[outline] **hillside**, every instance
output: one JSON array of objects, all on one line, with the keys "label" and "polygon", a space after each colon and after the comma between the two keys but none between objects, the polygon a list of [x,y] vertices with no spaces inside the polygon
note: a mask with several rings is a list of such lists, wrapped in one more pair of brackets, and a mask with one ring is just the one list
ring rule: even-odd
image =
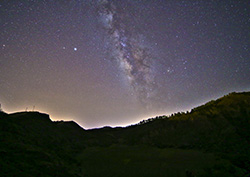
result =
[{"label": "hillside", "polygon": [[123,128],[115,128],[105,127],[100,129],[86,130],[83,129],[73,121],[69,122],[60,121],[56,122],[51,121],[49,115],[36,112],[23,112],[11,114],[0,112],[0,176],[185,176],[249,176],[250,170],[250,92],[245,92],[241,93],[232,93],[221,98],[196,108],[188,113],[179,113],[169,116],[161,116],[143,121],[136,125],[130,126]]},{"label": "hillside", "polygon": [[[103,144],[111,145],[107,142],[113,143],[136,144],[144,144],[163,148],[168,147],[189,148],[204,149],[208,151],[218,151],[223,152],[244,150],[235,145],[249,145],[250,141],[250,92],[245,93],[232,93],[217,100],[209,102],[202,106],[195,108],[189,113],[176,113],[171,116],[161,116],[143,121],[136,125],[123,128],[110,128],[106,127],[101,129],[94,130],[90,130],[89,133],[95,135],[96,143],[99,142],[99,146],[103,139]],[[102,137],[99,140],[98,137]]]}]

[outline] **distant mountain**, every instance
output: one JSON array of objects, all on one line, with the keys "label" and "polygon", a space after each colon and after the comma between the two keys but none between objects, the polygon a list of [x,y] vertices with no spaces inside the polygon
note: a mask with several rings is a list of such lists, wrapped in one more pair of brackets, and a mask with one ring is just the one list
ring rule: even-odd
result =
[{"label": "distant mountain", "polygon": [[49,115],[36,112],[21,112],[12,114],[0,113],[0,176],[96,176],[191,176],[249,176],[250,172],[250,92],[244,92],[242,93],[231,93],[217,100],[209,102],[186,113],[176,113],[170,116],[161,116],[143,121],[135,125],[122,128],[114,128],[106,127],[98,129],[85,130],[72,121],[68,122],[60,121],[54,122],[50,120]]}]

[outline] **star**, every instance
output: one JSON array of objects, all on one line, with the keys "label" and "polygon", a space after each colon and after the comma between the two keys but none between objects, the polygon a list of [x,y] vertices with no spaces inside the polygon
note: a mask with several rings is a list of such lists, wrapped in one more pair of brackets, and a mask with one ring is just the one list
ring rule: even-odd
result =
[{"label": "star", "polygon": [[[24,3],[13,1],[1,1],[0,5],[2,12],[0,35],[1,42],[0,47],[0,82],[1,104],[13,112],[20,107],[32,107],[35,103],[37,108],[48,108],[47,112],[60,119],[62,115],[68,115],[78,121],[86,128],[109,125],[117,125],[123,122],[128,124],[138,120],[138,115],[159,114],[176,110],[187,109],[187,105],[193,105],[215,96],[221,96],[231,91],[238,91],[249,90],[250,86],[249,79],[250,72],[249,67],[250,63],[249,56],[249,6],[247,1],[224,1],[220,4],[215,1],[206,1],[202,3],[189,1],[156,1],[126,0],[118,1],[114,0],[72,1],[63,0],[59,3],[52,0],[48,3],[28,1]],[[214,89],[209,89],[212,84]]]}]

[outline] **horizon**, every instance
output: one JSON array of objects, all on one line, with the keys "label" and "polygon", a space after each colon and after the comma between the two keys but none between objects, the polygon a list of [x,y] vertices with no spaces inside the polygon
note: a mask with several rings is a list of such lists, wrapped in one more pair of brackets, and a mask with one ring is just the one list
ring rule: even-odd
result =
[{"label": "horizon", "polygon": [[55,119],[53,118],[50,113],[44,112],[37,110],[29,110],[9,112],[4,111],[1,106],[2,111],[8,114],[23,113],[30,113],[35,112],[43,114],[47,114],[51,120],[52,121],[54,122],[61,121],[67,122],[72,121],[76,123],[82,128],[85,130],[99,129],[102,128],[106,127],[117,128],[125,128],[127,127],[136,125],[140,123],[141,121],[146,120],[153,118],[153,119],[157,117],[166,116],[171,116],[171,115],[179,112],[190,113],[192,109],[202,106],[210,102],[218,99],[228,95],[232,93],[239,93],[250,92],[250,88],[249,90],[245,90],[237,92],[230,92],[221,96],[217,98],[213,99],[207,101],[202,104],[197,105],[187,110],[181,110],[173,112],[166,114],[159,114],[146,117],[139,119],[139,121],[126,124],[120,125],[102,125],[98,127],[85,127],[73,119],[68,118],[64,119],[59,119],[61,118]]}]

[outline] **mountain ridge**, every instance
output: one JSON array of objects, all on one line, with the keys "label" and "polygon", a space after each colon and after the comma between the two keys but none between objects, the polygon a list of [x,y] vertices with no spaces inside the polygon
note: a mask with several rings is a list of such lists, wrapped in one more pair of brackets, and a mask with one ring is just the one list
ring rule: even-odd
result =
[{"label": "mountain ridge", "polygon": [[[140,153],[148,149],[155,154],[162,152],[167,153],[173,150],[179,153],[183,153],[189,157],[195,157],[191,154],[202,152],[217,156],[219,160],[214,160],[215,167],[205,167],[209,169],[204,171],[202,167],[195,169],[199,176],[215,176],[219,173],[228,176],[245,176],[250,173],[250,92],[244,92],[240,93],[231,93],[217,100],[213,100],[186,113],[182,112],[176,113],[170,116],[160,116],[142,121],[137,124],[125,127],[105,127],[97,129],[85,130],[73,121],[52,121],[48,114],[36,112],[23,112],[8,114],[0,111],[0,154],[3,158],[0,161],[0,166],[3,170],[0,174],[2,176],[39,176],[37,175],[58,176],[87,176],[81,171],[87,171],[92,174],[88,176],[100,176],[100,174],[94,175],[94,171],[89,171],[92,167],[83,159],[93,160],[93,163],[98,162],[98,157],[96,153],[101,157],[103,152],[110,152],[113,159],[111,152],[115,151],[122,157],[126,154],[136,151],[131,158],[141,157]],[[111,163],[105,164],[113,167],[116,163]],[[138,147],[142,151],[134,150],[134,147]],[[131,162],[124,157],[126,164]],[[186,176],[183,171],[179,176]],[[210,159],[214,159],[213,155],[209,155]],[[119,169],[126,168],[120,165]],[[138,171],[136,176],[141,175]],[[200,163],[206,164],[204,160]],[[159,158],[155,163],[160,162]],[[194,159],[193,163],[198,164]],[[123,154],[119,154],[121,152],[127,152]],[[89,159],[89,155],[94,157]],[[39,159],[34,162],[34,158]],[[43,172],[39,169],[43,167]],[[109,158],[107,157],[103,154],[104,158]],[[233,172],[227,173],[233,169]],[[33,169],[32,173],[29,169]]]}]

